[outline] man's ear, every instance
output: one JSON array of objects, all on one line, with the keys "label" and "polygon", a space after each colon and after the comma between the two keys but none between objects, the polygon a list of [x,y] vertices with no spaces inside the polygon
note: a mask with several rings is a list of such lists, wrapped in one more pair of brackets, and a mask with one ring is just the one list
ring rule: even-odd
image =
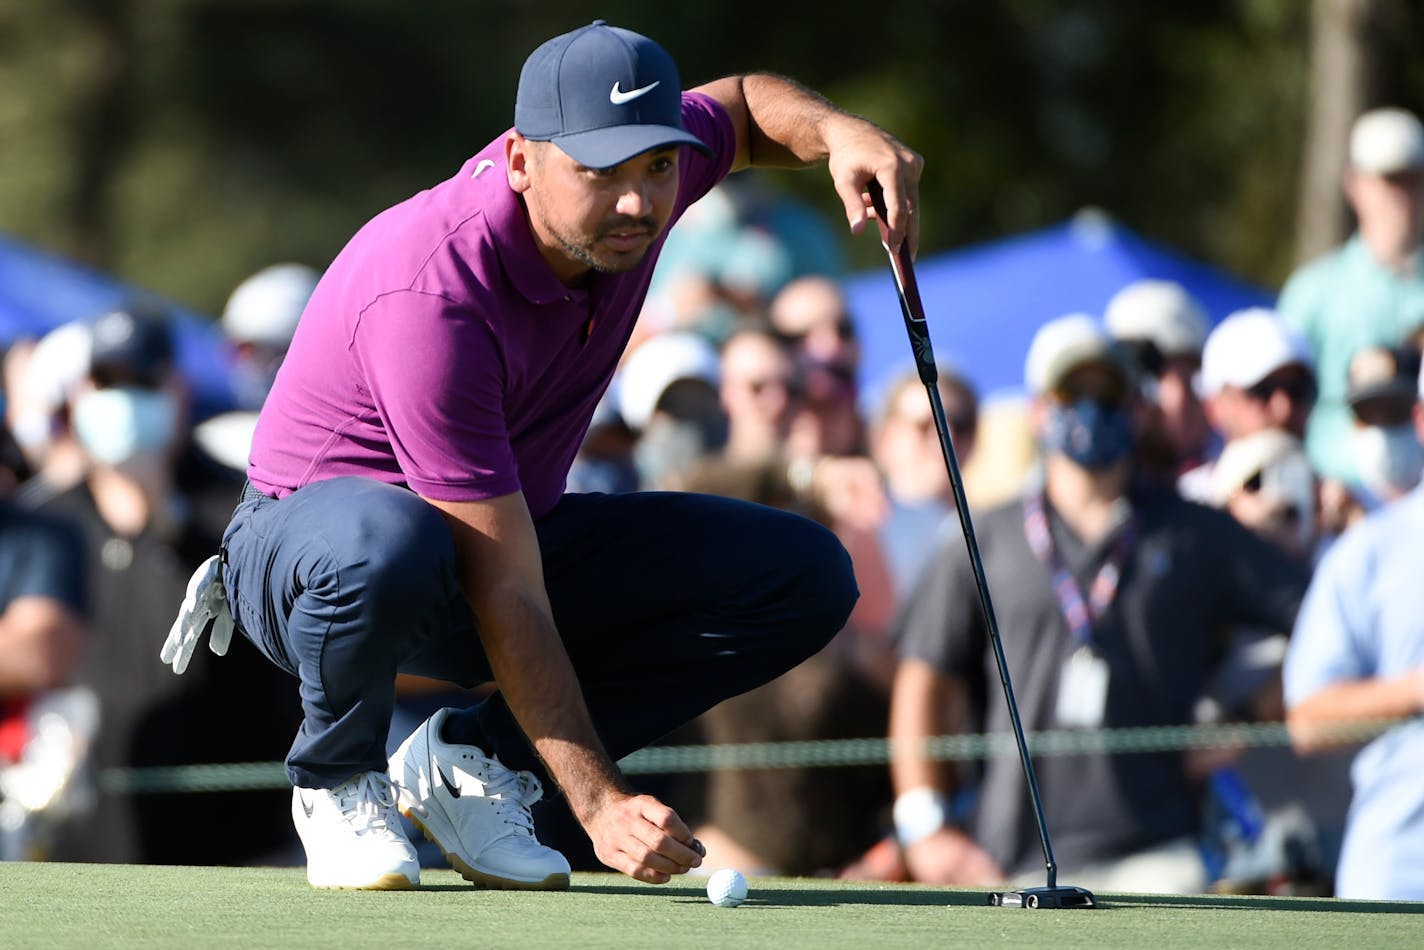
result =
[{"label": "man's ear", "polygon": [[534,163],[533,152],[534,144],[516,131],[509,133],[505,141],[507,178],[511,189],[518,193],[523,193],[531,187],[530,171]]}]

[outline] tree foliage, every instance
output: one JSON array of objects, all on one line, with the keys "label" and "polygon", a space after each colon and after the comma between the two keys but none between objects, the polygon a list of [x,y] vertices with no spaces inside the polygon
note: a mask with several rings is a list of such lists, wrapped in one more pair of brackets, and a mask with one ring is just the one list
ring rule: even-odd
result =
[{"label": "tree foliage", "polygon": [[[321,266],[373,213],[451,174],[463,159],[510,124],[519,66],[535,44],[591,18],[587,4],[563,0],[60,0],[0,6],[0,226],[26,240],[86,259],[199,308],[215,312],[238,279],[273,260],[297,259]],[[1098,206],[1138,230],[1263,283],[1277,284],[1290,268],[1308,74],[1309,5],[1288,0],[1205,0],[1190,4],[1149,4],[1120,0],[884,0],[861,12],[839,5],[730,0],[717,4],[668,4],[607,0],[598,15],[654,36],[674,53],[688,86],[732,72],[765,69],[793,76],[891,130],[925,154],[923,245],[929,252],[1054,223],[1085,206]],[[1424,68],[1404,47],[1424,26],[1424,15],[1400,0],[1380,0],[1387,28],[1378,31],[1376,99],[1424,110]],[[839,219],[839,206],[822,174],[778,174],[775,182]],[[851,246],[854,263],[875,264],[875,247]]]}]

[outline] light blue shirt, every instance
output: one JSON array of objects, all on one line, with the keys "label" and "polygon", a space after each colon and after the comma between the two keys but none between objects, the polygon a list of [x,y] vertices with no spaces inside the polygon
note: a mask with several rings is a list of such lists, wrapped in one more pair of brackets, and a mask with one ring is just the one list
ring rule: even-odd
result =
[{"label": "light blue shirt", "polygon": [[1300,268],[1285,284],[1276,307],[1281,317],[1308,339],[1316,362],[1318,400],[1308,422],[1306,445],[1311,463],[1323,475],[1350,483],[1355,477],[1350,441],[1353,421],[1346,399],[1349,361],[1358,350],[1371,346],[1397,346],[1407,334],[1424,323],[1424,249],[1416,249],[1405,274],[1396,273],[1381,264],[1357,234],[1339,249]]},{"label": "light blue shirt", "polygon": [[[1424,666],[1424,495],[1422,486],[1345,533],[1321,560],[1297,618],[1284,669],[1285,700],[1291,709],[1333,683],[1370,677],[1391,678]],[[1417,717],[1380,735],[1358,753],[1352,767],[1353,797],[1335,883],[1338,897],[1424,900],[1424,720]]]}]

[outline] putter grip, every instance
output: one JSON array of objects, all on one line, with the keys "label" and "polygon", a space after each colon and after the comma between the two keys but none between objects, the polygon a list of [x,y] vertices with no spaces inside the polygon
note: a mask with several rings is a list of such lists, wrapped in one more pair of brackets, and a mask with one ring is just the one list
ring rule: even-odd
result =
[{"label": "putter grip", "polygon": [[913,261],[908,241],[902,241],[898,251],[891,251],[888,242],[887,208],[882,187],[877,180],[872,179],[865,185],[875,211],[882,244],[888,256],[919,377],[928,386],[936,385],[938,374],[923,307],[913,268]]}]

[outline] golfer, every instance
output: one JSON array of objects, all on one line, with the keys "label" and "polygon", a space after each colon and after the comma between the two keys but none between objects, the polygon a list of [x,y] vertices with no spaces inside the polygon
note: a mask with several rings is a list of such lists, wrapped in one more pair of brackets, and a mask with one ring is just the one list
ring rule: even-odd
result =
[{"label": "golfer", "polygon": [[[644,882],[661,883],[700,864],[699,846],[682,819],[660,800],[633,792],[614,762],[728,697],[765,683],[820,649],[842,626],[858,595],[848,557],[832,535],[808,519],[745,503],[694,494],[564,495],[565,476],[634,326],[669,226],[732,170],[825,161],[854,233],[867,224],[866,183],[884,187],[891,244],[916,240],[914,210],[922,159],[887,133],[788,80],[763,74],[725,78],[683,93],[672,57],[649,38],[597,22],[543,43],[523,65],[511,129],[468,160],[453,177],[376,216],[342,250],[313,293],[256,428],[245,492],[226,532],[221,554],[195,576],[162,655],[180,671],[207,629],[215,652],[225,649],[232,624],[272,661],[298,678],[305,717],[285,762],[312,886],[400,890],[419,884],[418,861],[395,816],[398,809],[429,834],[466,879],[484,887],[567,888],[569,863],[536,839],[529,808],[553,781],[605,864]],[[498,689],[481,704],[436,712],[387,760],[384,753],[398,671]]]}]

